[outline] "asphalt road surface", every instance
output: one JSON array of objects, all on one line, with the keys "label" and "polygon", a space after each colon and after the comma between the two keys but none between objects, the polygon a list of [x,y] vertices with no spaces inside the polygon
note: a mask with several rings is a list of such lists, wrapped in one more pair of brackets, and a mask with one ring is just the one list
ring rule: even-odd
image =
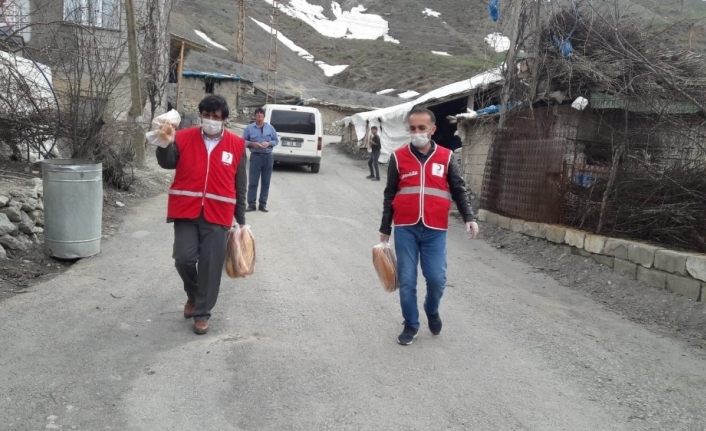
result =
[{"label": "asphalt road surface", "polygon": [[327,146],[319,175],[300,167],[275,170],[267,213],[247,213],[257,239],[257,272],[248,279],[224,279],[208,335],[196,336],[181,315],[185,298],[171,258],[172,226],[165,223],[166,194],[134,207],[118,234],[104,242],[101,255],[81,261],[64,274],[0,304],[0,430],[320,430],[706,430],[706,361],[703,354],[676,340],[657,335],[522,264],[480,240],[467,240],[457,219],[449,232],[449,282],[441,309],[444,326],[441,336],[431,336],[424,320],[415,344],[402,347],[395,342],[402,322],[397,296],[383,291],[372,268],[370,248],[377,242],[383,183],[366,180],[367,167]]}]

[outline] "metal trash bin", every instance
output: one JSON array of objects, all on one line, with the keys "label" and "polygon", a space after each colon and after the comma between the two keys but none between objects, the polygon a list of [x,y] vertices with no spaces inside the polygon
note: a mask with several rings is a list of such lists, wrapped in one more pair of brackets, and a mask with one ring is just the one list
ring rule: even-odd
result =
[{"label": "metal trash bin", "polygon": [[103,204],[102,163],[75,159],[49,159],[42,162],[44,219],[44,234],[45,246],[50,256],[67,259],[88,257],[99,253],[102,230],[102,208]]}]

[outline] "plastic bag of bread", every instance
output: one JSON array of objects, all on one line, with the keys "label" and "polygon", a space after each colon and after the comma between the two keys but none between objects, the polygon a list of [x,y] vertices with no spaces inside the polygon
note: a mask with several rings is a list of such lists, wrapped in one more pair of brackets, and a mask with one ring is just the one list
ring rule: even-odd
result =
[{"label": "plastic bag of bread", "polygon": [[254,272],[256,256],[254,237],[249,225],[241,227],[237,225],[229,231],[227,235],[226,248],[226,257],[224,267],[228,276],[232,278],[246,277]]},{"label": "plastic bag of bread", "polygon": [[152,119],[152,129],[144,135],[148,143],[148,144],[166,148],[174,139],[177,128],[181,122],[181,118],[179,114],[176,110],[173,109]]},{"label": "plastic bag of bread", "polygon": [[373,264],[377,273],[378,277],[382,284],[384,289],[389,292],[393,292],[399,287],[399,283],[397,275],[397,264],[395,255],[393,250],[390,246],[389,242],[381,242],[373,247],[372,250]]}]

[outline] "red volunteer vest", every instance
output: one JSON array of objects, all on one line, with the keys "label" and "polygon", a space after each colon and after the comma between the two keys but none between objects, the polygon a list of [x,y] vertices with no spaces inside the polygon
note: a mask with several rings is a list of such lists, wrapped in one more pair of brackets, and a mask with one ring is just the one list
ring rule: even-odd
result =
[{"label": "red volunteer vest", "polygon": [[225,131],[221,140],[212,150],[209,157],[199,126],[177,131],[175,141],[179,154],[174,180],[169,190],[168,211],[168,218],[177,219],[197,219],[202,209],[206,221],[228,227],[232,225],[236,200],[235,179],[238,165],[244,152],[244,140],[229,131]]},{"label": "red volunteer vest", "polygon": [[393,221],[396,226],[404,226],[415,225],[421,220],[425,226],[433,229],[444,230],[448,229],[448,217],[451,204],[451,197],[447,178],[452,152],[436,144],[433,151],[424,164],[412,153],[409,144],[396,150],[393,154],[396,160],[399,179],[399,189],[392,202],[393,212]]}]

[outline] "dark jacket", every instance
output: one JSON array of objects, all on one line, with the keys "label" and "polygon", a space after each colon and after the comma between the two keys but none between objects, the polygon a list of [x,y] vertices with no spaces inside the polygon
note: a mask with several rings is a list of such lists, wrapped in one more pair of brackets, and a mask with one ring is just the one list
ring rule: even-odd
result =
[{"label": "dark jacket", "polygon": [[381,145],[380,136],[378,135],[373,135],[372,137],[371,135],[370,147],[372,151],[380,151],[381,149]]},{"label": "dark jacket", "polygon": [[[452,156],[449,165],[447,179],[452,198],[455,203],[465,222],[475,221],[476,218],[469,200],[467,190],[462,175],[462,171],[455,157]],[[388,166],[387,181],[384,193],[382,221],[379,232],[390,236],[392,229],[393,211],[392,202],[398,190],[399,179],[397,166],[395,157],[391,157]],[[410,145],[413,154],[423,163],[429,156],[421,153],[417,149]],[[436,144],[432,142],[432,150]],[[429,155],[433,151],[429,151]]]},{"label": "dark jacket", "polygon": [[[247,155],[245,149],[237,168],[235,183],[237,197],[234,215],[238,224],[245,225],[245,212],[247,188],[247,175],[246,171],[247,163]],[[176,145],[173,143],[166,148],[158,147],[156,151],[156,155],[159,166],[165,169],[176,169],[179,158],[179,153]]]}]

